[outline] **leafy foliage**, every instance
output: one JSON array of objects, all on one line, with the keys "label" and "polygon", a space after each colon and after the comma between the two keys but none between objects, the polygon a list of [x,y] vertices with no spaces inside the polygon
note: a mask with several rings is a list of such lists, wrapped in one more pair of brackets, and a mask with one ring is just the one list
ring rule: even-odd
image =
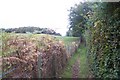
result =
[{"label": "leafy foliage", "polygon": [[120,70],[119,68],[120,64],[120,60],[119,47],[118,47],[120,42],[119,38],[120,32],[119,34],[120,30],[119,28],[120,22],[120,16],[119,18],[120,9],[119,7],[120,3],[98,3],[97,2],[96,7],[92,8],[94,9],[93,16],[91,16],[91,21],[94,21],[94,28],[92,25],[90,29],[91,30],[90,34],[91,38],[88,44],[90,48],[90,50],[89,54],[92,59],[91,60],[92,62],[91,67],[94,72],[94,74],[96,77],[111,78],[120,78]]},{"label": "leafy foliage", "polygon": [[73,6],[75,7],[71,7],[69,17],[70,23],[70,27],[68,28],[70,28],[68,32],[67,33],[68,36],[71,32],[72,34],[72,36],[81,36],[82,34],[82,32],[83,34],[86,28],[85,23],[86,25],[87,17],[89,17],[89,13],[91,12],[91,8],[88,6],[91,4],[85,3],[81,3],[78,5]]},{"label": "leafy foliage", "polygon": [[[3,73],[10,71],[11,69],[15,69],[15,70],[5,75],[4,77],[11,78],[21,78],[19,77],[26,78],[38,78],[38,75],[42,75],[40,76],[44,78],[47,77],[57,77],[60,71],[64,68],[67,61],[67,56],[64,45],[61,41],[56,40],[55,38],[48,35],[44,36],[35,36],[31,34],[29,35],[19,35],[12,33],[3,33],[2,38],[3,42],[2,43],[3,47],[2,45],[3,62]],[[38,72],[41,71],[41,73]]]},{"label": "leafy foliage", "polygon": [[120,78],[120,53],[119,55],[120,50],[119,48],[120,42],[120,38],[119,40],[120,34],[120,2],[98,2],[90,3],[84,2],[86,3],[81,3],[78,5],[77,5],[70,10],[70,29],[71,27],[70,32],[72,32],[73,36],[80,36],[81,32],[83,35],[85,31],[88,54],[88,60],[91,68],[95,76],[95,77],[110,78]]}]

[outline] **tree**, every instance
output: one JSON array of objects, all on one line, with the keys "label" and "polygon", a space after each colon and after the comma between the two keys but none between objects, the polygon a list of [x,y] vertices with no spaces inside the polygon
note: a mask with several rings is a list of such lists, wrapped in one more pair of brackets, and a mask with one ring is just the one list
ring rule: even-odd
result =
[{"label": "tree", "polygon": [[70,23],[70,27],[72,31],[72,35],[75,36],[82,36],[82,32],[83,34],[84,32],[87,27],[85,25],[87,22],[87,18],[89,17],[89,13],[92,11],[90,7],[88,7],[92,4],[86,3],[81,3],[78,5],[73,6],[75,7],[71,7],[69,17]]}]

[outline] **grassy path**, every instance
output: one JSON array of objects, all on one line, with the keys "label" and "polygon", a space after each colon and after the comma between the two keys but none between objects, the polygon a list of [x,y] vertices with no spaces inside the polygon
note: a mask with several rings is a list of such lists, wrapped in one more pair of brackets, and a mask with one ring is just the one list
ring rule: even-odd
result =
[{"label": "grassy path", "polygon": [[67,66],[63,72],[64,73],[60,76],[63,78],[90,78],[91,74],[89,70],[90,70],[88,65],[87,60],[86,47],[82,45],[81,45],[77,52],[73,55],[69,61]]}]

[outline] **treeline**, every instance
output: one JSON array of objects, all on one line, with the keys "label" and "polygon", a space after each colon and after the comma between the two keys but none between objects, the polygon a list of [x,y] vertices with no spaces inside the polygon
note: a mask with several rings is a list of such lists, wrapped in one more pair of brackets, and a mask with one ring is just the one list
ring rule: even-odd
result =
[{"label": "treeline", "polygon": [[41,34],[45,34],[56,35],[61,36],[61,34],[60,33],[56,33],[54,30],[47,28],[46,28],[32,27],[28,26],[29,27],[24,27],[14,28],[10,28],[6,29],[2,28],[1,30],[6,32],[9,33],[13,32],[16,33],[30,33]]},{"label": "treeline", "polygon": [[87,2],[86,2],[73,6],[75,7],[71,7],[69,17],[70,23],[70,27],[68,32],[67,33],[68,36],[81,36],[85,35],[86,39],[88,59],[91,69],[92,70],[95,77],[100,78],[120,78],[120,51],[119,47],[120,43],[120,6],[120,2],[95,2],[91,3]]}]

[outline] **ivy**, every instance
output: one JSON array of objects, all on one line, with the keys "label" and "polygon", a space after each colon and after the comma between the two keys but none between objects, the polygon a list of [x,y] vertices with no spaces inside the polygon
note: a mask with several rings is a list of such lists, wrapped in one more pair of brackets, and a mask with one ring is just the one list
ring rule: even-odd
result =
[{"label": "ivy", "polygon": [[[103,9],[105,10],[100,9],[101,11],[100,15],[99,13],[96,12],[94,15],[94,17],[96,16],[98,18],[97,21],[94,21],[94,27],[92,27],[90,28],[91,32],[91,39],[88,44],[92,47],[89,47],[90,53],[89,52],[90,56],[89,59],[93,58],[93,61],[91,65],[92,65],[91,67],[94,73],[95,77],[110,78],[120,78],[120,53],[119,55],[120,50],[119,48],[120,42],[119,38],[120,32],[120,28],[119,28],[120,23],[120,19],[119,15],[120,9],[116,7],[119,7],[117,5],[115,8],[115,4],[116,5],[120,3],[101,3],[100,6],[105,8]],[[109,15],[104,15],[106,12],[110,10],[109,8],[112,8],[113,10],[109,12],[112,12],[107,14]],[[97,11],[99,10],[98,8]],[[99,16],[97,15],[99,14]],[[103,15],[101,15],[102,13]]]}]

